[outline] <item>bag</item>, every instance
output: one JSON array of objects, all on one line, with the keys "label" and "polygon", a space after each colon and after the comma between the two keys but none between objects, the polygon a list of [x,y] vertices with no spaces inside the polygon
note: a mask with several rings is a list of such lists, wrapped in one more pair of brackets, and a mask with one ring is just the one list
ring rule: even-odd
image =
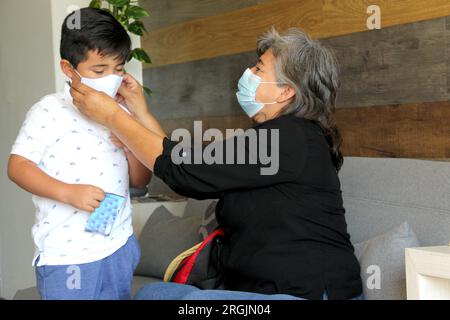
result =
[{"label": "bag", "polygon": [[164,277],[164,281],[196,286],[201,289],[215,289],[222,288],[223,280],[223,276],[219,258],[222,246],[221,240],[224,235],[224,230],[219,228],[210,234],[204,241],[185,251],[180,254],[171,262],[166,270]]}]

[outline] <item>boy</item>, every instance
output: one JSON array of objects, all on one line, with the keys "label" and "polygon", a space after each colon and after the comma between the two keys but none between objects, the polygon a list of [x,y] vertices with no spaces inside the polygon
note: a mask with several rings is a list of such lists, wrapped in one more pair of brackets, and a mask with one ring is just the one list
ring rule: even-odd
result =
[{"label": "boy", "polygon": [[[30,109],[11,152],[8,168],[8,174],[11,180],[31,194],[36,208],[36,222],[32,229],[32,233],[36,248],[33,264],[36,268],[37,285],[42,299],[130,299],[132,275],[140,257],[140,250],[132,230],[129,187],[146,187],[152,175],[126,148],[120,148],[120,142],[105,128],[85,118],[72,103],[68,84],[64,91],[44,97]],[[63,23],[61,43],[61,69],[71,79],[75,72],[82,77],[82,81],[98,90],[114,96],[121,85],[124,65],[131,51],[131,41],[125,29],[108,12],[85,7],[78,12],[81,21],[79,29],[70,28],[67,23],[70,14]],[[126,201],[118,213],[109,237],[99,233],[86,232],[85,227],[90,215],[105,197],[105,192],[123,195]]]}]

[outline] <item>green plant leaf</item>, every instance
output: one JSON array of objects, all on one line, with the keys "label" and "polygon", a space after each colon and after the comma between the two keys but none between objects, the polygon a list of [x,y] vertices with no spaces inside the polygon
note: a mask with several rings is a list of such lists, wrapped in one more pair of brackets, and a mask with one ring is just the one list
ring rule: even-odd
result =
[{"label": "green plant leaf", "polygon": [[134,34],[141,36],[145,35],[144,34],[144,31],[146,31],[144,24],[140,21],[136,21],[128,25],[128,31],[129,31]]},{"label": "green plant leaf", "polygon": [[129,18],[126,15],[122,14],[118,14],[116,17],[116,19],[123,25],[121,26],[127,27],[128,25]]},{"label": "green plant leaf", "polygon": [[152,63],[150,58],[146,52],[141,48],[137,48],[132,51],[132,57],[136,59],[141,62],[146,63]]},{"label": "green plant leaf", "polygon": [[153,91],[147,87],[144,86],[143,89],[146,94],[151,97],[152,95],[153,97]]},{"label": "green plant leaf", "polygon": [[122,7],[129,4],[130,0],[107,0],[109,4],[110,4],[116,7]]},{"label": "green plant leaf", "polygon": [[103,0],[92,0],[90,4],[89,5],[90,9],[91,8],[101,9],[102,1]]},{"label": "green plant leaf", "polygon": [[138,6],[131,5],[126,9],[125,14],[125,15],[129,17],[129,18],[138,19],[140,19],[149,16],[149,13],[144,9]]}]

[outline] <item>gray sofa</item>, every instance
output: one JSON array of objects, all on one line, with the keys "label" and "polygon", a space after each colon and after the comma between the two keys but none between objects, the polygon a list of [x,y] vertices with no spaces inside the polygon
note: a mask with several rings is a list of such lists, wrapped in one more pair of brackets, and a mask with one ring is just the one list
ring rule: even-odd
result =
[{"label": "gray sofa", "polygon": [[[450,239],[450,164],[445,162],[402,159],[366,158],[346,157],[340,175],[349,231],[355,246],[355,251],[362,267],[361,271],[367,299],[405,299],[404,247],[447,245]],[[158,276],[148,276],[156,272],[145,272],[146,265],[144,262],[133,282],[133,292],[135,293],[146,284],[162,281],[161,271],[158,272]],[[189,199],[184,216],[194,217],[204,213],[211,200],[200,201]],[[39,299],[36,288],[30,288],[16,292],[14,299]],[[381,283],[368,288],[368,276],[373,275],[369,266],[377,265],[381,274]],[[160,271],[167,266],[160,266]],[[143,232],[150,229],[144,227]],[[147,253],[142,251],[143,256]]]}]

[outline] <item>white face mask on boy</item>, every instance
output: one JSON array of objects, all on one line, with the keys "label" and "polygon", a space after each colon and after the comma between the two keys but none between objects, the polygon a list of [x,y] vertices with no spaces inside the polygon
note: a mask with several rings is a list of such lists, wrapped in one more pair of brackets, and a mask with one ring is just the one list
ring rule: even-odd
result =
[{"label": "white face mask on boy", "polygon": [[80,75],[80,74],[74,67],[73,69],[80,77],[82,83],[98,91],[105,93],[114,99],[115,99],[124,77],[113,74],[100,78],[95,79],[91,78],[86,78]]}]

